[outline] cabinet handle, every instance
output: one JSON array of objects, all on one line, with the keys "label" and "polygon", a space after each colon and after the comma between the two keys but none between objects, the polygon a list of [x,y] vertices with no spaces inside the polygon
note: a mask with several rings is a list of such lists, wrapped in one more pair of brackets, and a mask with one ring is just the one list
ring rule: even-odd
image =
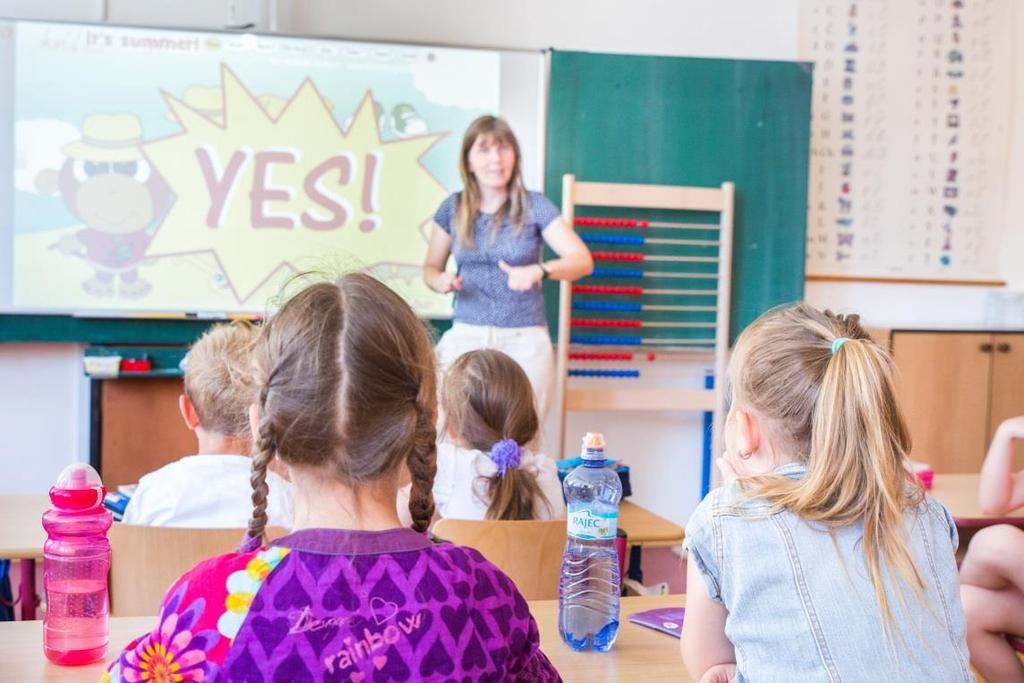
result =
[{"label": "cabinet handle", "polygon": [[996,350],[1002,353],[1008,353],[1011,349],[1010,343],[1001,343],[996,346]]},{"label": "cabinet handle", "polygon": [[984,353],[991,353],[993,350],[993,345],[990,343],[983,343],[979,346],[979,350]]}]

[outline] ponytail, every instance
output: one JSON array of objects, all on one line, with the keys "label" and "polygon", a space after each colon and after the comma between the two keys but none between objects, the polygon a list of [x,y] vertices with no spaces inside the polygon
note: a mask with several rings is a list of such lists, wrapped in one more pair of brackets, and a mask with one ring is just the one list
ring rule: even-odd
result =
[{"label": "ponytail", "polygon": [[538,485],[536,473],[524,472],[520,467],[522,452],[522,446],[513,439],[505,438],[495,443],[490,450],[489,456],[497,469],[495,474],[486,478],[489,502],[485,518],[495,520],[531,520],[535,518],[535,500],[546,500]]},{"label": "ponytail", "polygon": [[519,469],[510,469],[503,475],[496,474],[486,479],[489,502],[485,518],[491,520],[531,520],[537,517],[536,503],[547,500],[538,484],[536,475],[531,472],[525,472]]}]

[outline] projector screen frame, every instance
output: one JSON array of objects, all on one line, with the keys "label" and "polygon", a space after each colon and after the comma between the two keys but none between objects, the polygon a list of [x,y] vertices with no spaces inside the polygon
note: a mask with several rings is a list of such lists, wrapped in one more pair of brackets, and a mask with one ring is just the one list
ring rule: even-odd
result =
[{"label": "projector screen frame", "polygon": [[[154,311],[146,309],[135,310],[85,309],[61,311],[51,309],[13,308],[10,289],[12,277],[0,281],[0,342],[62,341],[99,344],[148,343],[189,343],[213,321],[237,318],[258,319],[262,314],[231,314]],[[504,57],[536,58],[536,100],[523,108],[530,108],[529,115],[519,111],[518,120],[532,119],[532,126],[515,128],[521,140],[525,137],[531,141],[524,145],[524,175],[529,176],[528,187],[543,192],[547,136],[546,123],[549,97],[550,50],[495,46],[472,46],[412,41],[378,41],[335,35],[313,35],[231,28],[221,29],[80,21],[23,19],[0,16],[0,29],[10,26],[13,33],[19,24],[37,24],[88,28],[175,32],[216,36],[251,36],[255,39],[292,39],[395,48],[446,49],[499,54],[504,65]],[[0,181],[12,188],[8,206],[0,196],[0,217],[13,223],[13,164],[0,169]],[[15,72],[13,65],[0,73],[0,86],[13,93]],[[0,121],[9,133],[10,157],[13,161],[14,110],[12,106],[9,121]],[[451,324],[446,316],[429,317],[435,329],[442,331]],[[498,114],[505,115],[506,100],[502,99]],[[0,257],[0,268],[8,268],[12,265]],[[12,39],[9,44],[13,54],[14,44]]]}]

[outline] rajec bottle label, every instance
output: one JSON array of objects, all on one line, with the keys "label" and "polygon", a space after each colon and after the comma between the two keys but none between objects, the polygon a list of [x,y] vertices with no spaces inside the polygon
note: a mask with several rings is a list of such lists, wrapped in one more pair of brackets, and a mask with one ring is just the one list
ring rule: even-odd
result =
[{"label": "rajec bottle label", "polygon": [[568,535],[582,540],[609,540],[616,538],[617,526],[617,510],[605,513],[596,513],[588,507],[582,506],[570,506],[567,517],[567,527]]}]

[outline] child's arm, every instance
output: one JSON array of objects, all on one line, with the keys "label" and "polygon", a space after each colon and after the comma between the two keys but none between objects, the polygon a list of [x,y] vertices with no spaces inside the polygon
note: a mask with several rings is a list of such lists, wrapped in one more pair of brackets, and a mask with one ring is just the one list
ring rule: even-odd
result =
[{"label": "child's arm", "polygon": [[682,632],[680,647],[685,666],[694,680],[701,680],[711,668],[735,663],[735,653],[732,645],[725,635],[725,624],[728,613],[723,605],[712,600],[697,567],[697,563],[691,558],[687,563],[687,591],[686,612]]},{"label": "child's arm", "polygon": [[1024,416],[1009,419],[1000,424],[993,439],[981,470],[979,493],[979,504],[983,512],[990,514],[998,514],[1024,506],[1024,471],[1014,474],[1012,470],[1014,461],[1014,442],[1019,439],[1024,439]]},{"label": "child's arm", "polygon": [[[249,561],[258,556],[256,552],[228,554],[207,560],[188,571],[173,584],[162,603],[156,625],[150,632],[130,642],[110,665],[101,682],[106,683],[124,683],[147,679],[152,668],[176,666],[182,680],[214,680],[219,665],[225,660],[231,642],[245,617],[252,597],[234,599],[228,586],[228,578],[236,571],[246,576]],[[276,549],[265,566],[276,567],[283,555]],[[255,593],[262,584],[261,579],[251,591]]]}]

